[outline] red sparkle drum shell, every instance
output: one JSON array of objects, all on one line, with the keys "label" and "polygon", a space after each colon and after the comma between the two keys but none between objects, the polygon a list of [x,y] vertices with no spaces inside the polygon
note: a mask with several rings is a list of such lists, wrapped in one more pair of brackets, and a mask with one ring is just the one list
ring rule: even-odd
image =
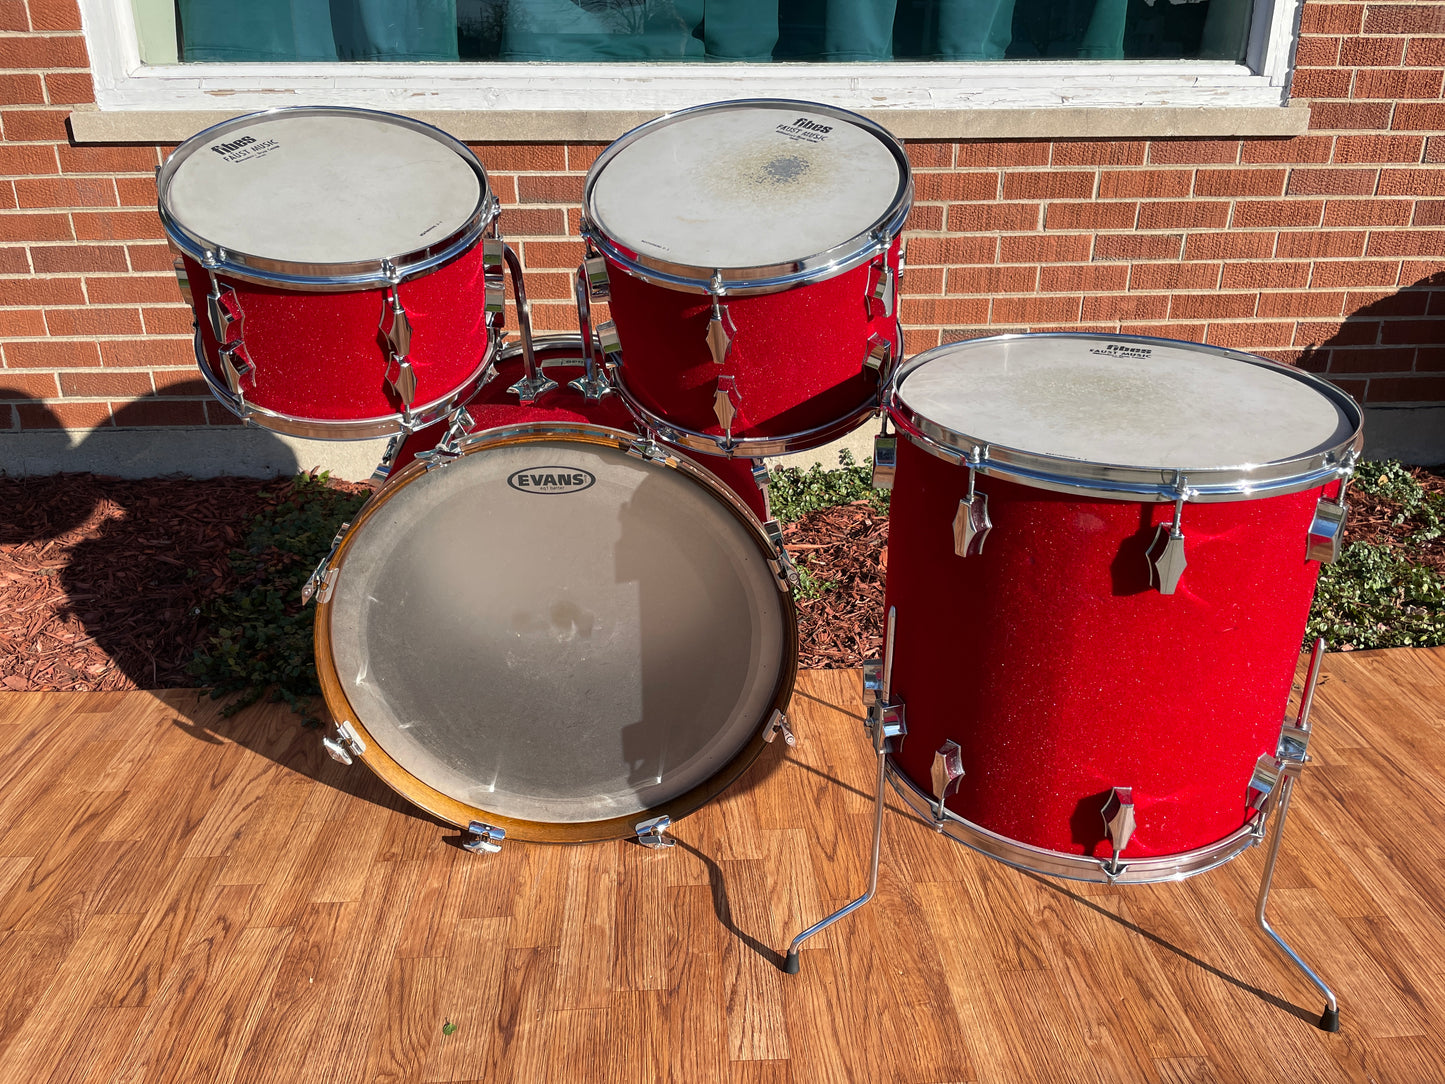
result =
[{"label": "red sparkle drum shell", "polygon": [[716,103],[661,117],[618,139],[591,167],[584,192],[584,234],[606,263],[611,318],[620,344],[618,389],[663,437],[711,456],[779,454],[818,446],[849,432],[872,414],[903,341],[895,305],[901,265],[900,232],[912,201],[911,174],[903,147],[881,127],[853,113],[813,103],[766,99]]},{"label": "red sparkle drum shell", "polygon": [[[1306,554],[1317,505],[1338,493],[1359,439],[1359,412],[1343,394],[1302,374],[1233,352],[1133,338],[1025,336],[944,346],[913,360],[900,375],[891,410],[901,429],[892,495],[886,604],[894,619],[890,694],[905,705],[908,733],[896,757],[897,771],[931,804],[934,754],[950,739],[960,745],[964,775],[945,805],[970,828],[961,838],[1013,864],[1053,874],[1103,880],[1091,862],[1114,856],[1101,812],[1115,787],[1131,787],[1137,826],[1123,853],[1124,862],[1200,853],[1241,832],[1254,814],[1246,794],[1256,759],[1276,750],[1319,568]],[[909,377],[932,363],[992,362],[1019,344],[1040,350],[1143,350],[1163,364],[1202,358],[1210,365],[1259,366],[1291,397],[1318,396],[1325,421],[1303,442],[1314,463],[1269,474],[1270,453],[1248,481],[1228,480],[1229,470],[1186,472],[1203,490],[1181,510],[1187,565],[1173,595],[1152,587],[1149,554],[1161,524],[1167,532],[1176,507],[1166,494],[1173,472],[1154,470],[1156,494],[1105,493],[1109,486],[1147,488],[1148,469],[1112,471],[1107,463],[1055,460],[1052,477],[1042,471],[1045,456],[1009,458],[1009,446],[988,449],[1000,462],[972,473],[991,525],[979,551],[959,557],[954,523],[971,484],[965,455],[978,455],[987,442],[939,444],[942,428],[907,403]],[[1033,385],[1030,425],[1069,427],[1097,387],[1048,388],[1041,371],[1025,372],[1028,357],[1004,357],[997,368]],[[993,417],[973,433],[985,438],[1003,426],[995,401],[965,407],[974,418]],[[1209,867],[1157,861],[1145,880],[1185,875]],[[1138,423],[1146,444],[1160,419],[1148,416]],[[1119,417],[1150,410],[1146,401],[1120,406]],[[972,400],[995,373],[959,391]],[[1342,427],[1319,442],[1334,409]],[[1051,395],[1057,395],[1058,418],[1048,418]],[[1206,422],[1195,440],[1213,440]],[[1269,415],[1269,403],[1244,425]],[[1180,398],[1208,398],[1185,389]]]},{"label": "red sparkle drum shell", "polygon": [[[473,421],[467,432],[478,433],[491,429],[535,423],[574,422],[602,425],[625,431],[639,432],[636,421],[616,392],[591,401],[568,384],[586,373],[579,336],[556,336],[537,339],[534,350],[538,367],[557,384],[533,404],[523,405],[511,388],[524,374],[521,343],[510,344],[502,350],[486,382],[464,406]],[[727,485],[761,521],[768,518],[766,500],[753,477],[751,460],[710,457],[691,461]],[[408,435],[388,466],[388,474],[399,473],[419,454],[435,448],[446,434],[449,424],[444,421]]]},{"label": "red sparkle drum shell", "polygon": [[227,407],[254,424],[304,437],[354,440],[400,431],[441,418],[477,386],[497,345],[498,291],[486,292],[488,274],[500,274],[500,256],[483,237],[494,232],[497,205],[481,165],[466,147],[433,127],[395,115],[360,109],[308,107],[274,110],[223,122],[180,145],[158,174],[158,208],[173,248],[183,292],[195,312],[197,362],[210,388]]}]

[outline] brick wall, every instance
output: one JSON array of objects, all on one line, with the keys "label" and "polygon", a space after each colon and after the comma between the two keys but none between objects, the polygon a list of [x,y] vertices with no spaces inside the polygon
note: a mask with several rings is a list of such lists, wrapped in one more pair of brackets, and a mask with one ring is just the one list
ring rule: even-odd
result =
[{"label": "brick wall", "polygon": [[[1367,404],[1445,404],[1445,134],[1445,3],[1307,2],[1292,94],[1312,104],[1311,132],[1293,139],[1137,140],[912,144],[918,196],[908,229],[908,263],[902,308],[909,353],[949,340],[1008,330],[1119,330],[1234,346],[1325,373]],[[169,147],[70,145],[64,120],[73,106],[92,100],[86,53],[74,0],[0,0],[0,429],[229,425],[235,419],[205,395],[193,371],[189,310],[180,303],[155,206],[153,171]],[[582,179],[601,146],[478,145],[503,206],[501,230],[522,251],[539,329],[574,329],[568,277],[581,255],[577,232]]]}]

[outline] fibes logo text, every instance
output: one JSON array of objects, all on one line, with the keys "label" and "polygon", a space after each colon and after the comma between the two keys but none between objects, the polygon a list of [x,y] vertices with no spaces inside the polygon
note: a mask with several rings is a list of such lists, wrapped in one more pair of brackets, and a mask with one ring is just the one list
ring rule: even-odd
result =
[{"label": "fibes logo text", "polygon": [[527,493],[553,494],[577,492],[591,487],[597,479],[590,472],[573,467],[549,466],[540,466],[516,471],[508,477],[507,484],[514,489]]}]

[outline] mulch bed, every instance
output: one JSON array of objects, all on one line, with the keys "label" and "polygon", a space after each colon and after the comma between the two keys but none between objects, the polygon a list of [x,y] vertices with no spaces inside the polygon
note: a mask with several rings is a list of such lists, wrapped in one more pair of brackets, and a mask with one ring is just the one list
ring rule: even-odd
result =
[{"label": "mulch bed", "polygon": [[[256,513],[286,497],[287,483],[237,478],[126,480],[71,474],[35,479],[0,479],[0,690],[110,690],[188,687],[196,683],[185,668],[206,638],[197,611],[207,598],[225,594],[235,585],[225,555],[244,538]],[[863,501],[806,515],[784,529],[784,543],[816,583],[832,586],[799,603],[800,665],[807,668],[851,667],[880,653],[888,519]],[[1348,539],[1383,542],[1395,539],[1394,506],[1354,491],[1351,496]],[[1430,492],[1445,493],[1445,474],[1412,471]],[[1432,545],[1422,559],[1445,574],[1445,546]]]}]

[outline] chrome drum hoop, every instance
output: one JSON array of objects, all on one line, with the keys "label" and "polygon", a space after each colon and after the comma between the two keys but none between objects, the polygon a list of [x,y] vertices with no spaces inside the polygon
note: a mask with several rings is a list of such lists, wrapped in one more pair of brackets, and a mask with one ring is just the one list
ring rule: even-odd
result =
[{"label": "chrome drum hoop", "polygon": [[[582,203],[581,235],[604,255],[641,280],[670,289],[699,294],[712,294],[714,276],[720,276],[727,295],[734,297],[769,294],[830,279],[855,268],[888,249],[901,232],[914,200],[911,170],[903,145],[884,127],[856,113],[832,105],[781,98],[751,98],[705,104],[671,112],[631,129],[607,147],[593,164],[586,178]],[[750,107],[795,107],[841,120],[875,135],[889,151],[899,168],[900,184],[888,209],[871,228],[825,251],[789,263],[737,268],[716,268],[662,261],[635,252],[608,236],[595,221],[593,191],[602,170],[620,152],[654,130],[686,118]]]},{"label": "chrome drum hoop", "polygon": [[1169,855],[1135,858],[1121,857],[1119,873],[1110,875],[1107,860],[1062,853],[1028,845],[987,830],[945,809],[945,820],[941,823],[933,816],[937,803],[889,760],[887,766],[888,778],[903,801],[928,825],[968,847],[1013,868],[1050,877],[1094,883],[1141,884],[1177,881],[1215,869],[1257,844],[1263,837],[1265,815],[1256,812],[1238,829],[1222,839],[1195,850]]},{"label": "chrome drum hoop", "polygon": [[[1266,464],[1192,469],[1188,466],[1153,468],[1090,462],[1003,446],[944,427],[915,412],[901,400],[900,389],[907,377],[923,364],[959,345],[952,343],[926,350],[896,367],[884,393],[886,411],[902,435],[920,449],[953,464],[967,463],[981,474],[999,477],[1035,488],[1087,497],[1162,503],[1178,499],[1178,474],[1186,476],[1190,502],[1209,503],[1259,499],[1309,490],[1350,475],[1363,446],[1363,411],[1351,396],[1313,374],[1245,352],[1193,343],[1183,344],[1286,375],[1315,389],[1335,404],[1353,423],[1352,433],[1345,441],[1320,453]],[[1001,335],[966,341],[975,344],[1049,338],[1179,346],[1181,342],[1157,337],[1056,332],[1033,335]]]},{"label": "chrome drum hoop", "polygon": [[234,414],[248,424],[276,432],[305,439],[336,440],[358,440],[371,439],[419,430],[442,420],[472,397],[490,378],[496,350],[496,338],[490,339],[484,359],[461,385],[442,398],[406,414],[400,413],[369,419],[310,419],[283,414],[247,402],[233,394],[213,373],[198,330],[194,336],[194,348],[200,372],[211,394]]}]

